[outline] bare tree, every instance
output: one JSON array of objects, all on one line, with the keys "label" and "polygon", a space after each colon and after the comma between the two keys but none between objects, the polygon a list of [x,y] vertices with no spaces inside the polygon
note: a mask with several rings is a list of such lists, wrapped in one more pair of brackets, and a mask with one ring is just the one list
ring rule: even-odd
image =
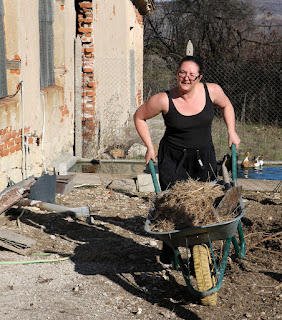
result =
[{"label": "bare tree", "polygon": [[177,60],[184,55],[187,41],[191,40],[194,46],[196,55],[202,58],[207,59],[229,61],[233,61],[238,59],[244,49],[250,41],[255,41],[253,36],[257,27],[255,20],[255,9],[251,1],[229,0],[177,0],[173,1],[161,1],[156,3],[157,9],[154,14],[148,15],[145,19],[145,54],[149,54],[156,53],[168,62],[172,60]]}]

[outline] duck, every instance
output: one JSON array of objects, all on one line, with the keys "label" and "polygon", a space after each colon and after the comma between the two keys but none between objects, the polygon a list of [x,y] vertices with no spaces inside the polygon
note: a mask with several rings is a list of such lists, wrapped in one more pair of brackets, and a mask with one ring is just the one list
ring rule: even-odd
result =
[{"label": "duck", "polygon": [[254,164],[255,168],[260,168],[262,167],[264,163],[263,160],[263,156],[256,156],[258,157],[254,157]]},{"label": "duck", "polygon": [[255,163],[258,161],[256,159],[252,160],[249,159],[250,155],[249,156],[249,152],[246,152],[246,156],[244,160],[242,161],[241,166],[243,168],[253,168],[255,167]]}]

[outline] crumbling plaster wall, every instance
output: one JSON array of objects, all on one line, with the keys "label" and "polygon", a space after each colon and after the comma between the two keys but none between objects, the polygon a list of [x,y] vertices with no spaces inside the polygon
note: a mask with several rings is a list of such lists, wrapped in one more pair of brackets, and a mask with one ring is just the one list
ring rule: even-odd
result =
[{"label": "crumbling plaster wall", "polygon": [[[12,181],[17,182],[30,175],[40,176],[46,168],[53,167],[57,170],[60,163],[66,161],[73,156],[74,132],[74,66],[74,46],[76,17],[73,0],[54,0],[54,21],[53,25],[54,37],[54,64],[56,85],[40,89],[40,64],[39,39],[38,0],[4,0],[4,6],[5,14],[4,18],[6,49],[6,58],[8,62],[7,73],[8,94],[13,95],[20,89],[14,97],[7,97],[0,100],[0,190],[4,189],[7,185],[9,177]],[[25,142],[23,146],[22,131],[24,135]]]},{"label": "crumbling plaster wall", "polygon": [[83,78],[82,95],[83,117],[83,157],[96,157],[105,151],[107,147],[122,142],[125,128],[131,115],[142,102],[143,90],[143,18],[131,0],[121,1],[111,0],[105,1],[99,0],[79,1],[80,11],[78,15],[79,26],[78,31],[82,39],[83,51]]}]

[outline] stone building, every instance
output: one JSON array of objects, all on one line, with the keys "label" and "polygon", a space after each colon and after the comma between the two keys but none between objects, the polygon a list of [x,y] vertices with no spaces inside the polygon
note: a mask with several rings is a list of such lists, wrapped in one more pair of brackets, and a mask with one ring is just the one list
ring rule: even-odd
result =
[{"label": "stone building", "polygon": [[57,173],[62,173],[74,163],[77,157],[88,157],[97,156],[120,135],[132,112],[142,101],[143,27],[143,16],[154,9],[154,0],[91,0],[85,1],[63,0],[0,0],[0,191],[6,187],[9,180],[17,182],[31,175],[38,176],[54,167]]},{"label": "stone building", "polygon": [[73,0],[0,0],[0,32],[1,36],[0,55],[0,173],[0,190],[6,187],[9,179],[16,183],[31,175],[39,176],[50,167],[58,168],[60,164],[73,157],[74,129],[74,56],[73,46],[76,33],[76,13]]}]

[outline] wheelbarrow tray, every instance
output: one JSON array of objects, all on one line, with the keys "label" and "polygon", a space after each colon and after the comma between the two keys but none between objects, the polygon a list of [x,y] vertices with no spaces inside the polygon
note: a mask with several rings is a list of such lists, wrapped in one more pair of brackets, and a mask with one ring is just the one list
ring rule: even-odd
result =
[{"label": "wheelbarrow tray", "polygon": [[168,232],[158,232],[152,231],[150,227],[156,213],[156,211],[154,208],[150,208],[149,214],[146,220],[144,228],[146,232],[164,242],[168,245],[173,248],[180,247],[185,247],[188,245],[194,245],[206,243],[207,245],[210,241],[223,240],[228,239],[233,237],[236,233],[239,221],[244,216],[246,212],[242,197],[239,198],[240,213],[234,219],[218,223],[213,224],[170,231]]}]

